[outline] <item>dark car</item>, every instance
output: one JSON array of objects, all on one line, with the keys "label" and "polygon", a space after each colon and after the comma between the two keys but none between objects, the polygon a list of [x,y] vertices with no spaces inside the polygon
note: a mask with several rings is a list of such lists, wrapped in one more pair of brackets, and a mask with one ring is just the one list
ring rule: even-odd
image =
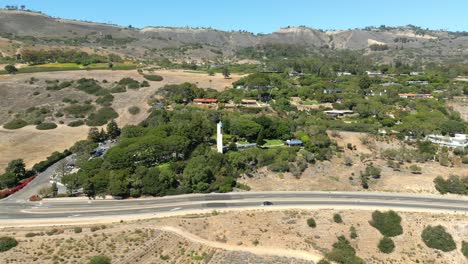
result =
[{"label": "dark car", "polygon": [[269,206],[273,205],[273,203],[269,201],[266,201],[261,204],[264,206]]}]

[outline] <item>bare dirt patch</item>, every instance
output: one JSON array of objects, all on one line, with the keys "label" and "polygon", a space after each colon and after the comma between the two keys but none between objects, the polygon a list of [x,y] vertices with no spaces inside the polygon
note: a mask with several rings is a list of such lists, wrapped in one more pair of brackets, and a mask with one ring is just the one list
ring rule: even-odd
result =
[{"label": "bare dirt patch", "polygon": [[[387,142],[374,141],[370,136],[370,142],[366,146],[360,138],[367,137],[365,133],[341,132],[339,137],[331,137],[345,150],[330,160],[311,164],[298,179],[289,173],[278,174],[264,168],[253,174],[254,177],[243,176],[238,182],[246,184],[254,191],[293,191],[313,191],[318,190],[341,191],[363,191],[360,180],[360,175],[370,162],[382,170],[380,179],[370,181],[369,190],[375,191],[421,193],[438,193],[434,186],[433,180],[438,176],[445,176],[453,175],[468,176],[468,166],[464,164],[459,164],[452,167],[443,166],[436,162],[414,163],[405,163],[398,172],[387,166],[387,162],[379,157],[382,149],[402,147],[402,142],[396,140]],[[413,174],[408,167],[415,163],[422,168],[422,174]],[[356,147],[356,150],[350,150],[346,147],[348,143]],[[349,159],[353,162],[351,166],[345,165],[345,159]]]}]

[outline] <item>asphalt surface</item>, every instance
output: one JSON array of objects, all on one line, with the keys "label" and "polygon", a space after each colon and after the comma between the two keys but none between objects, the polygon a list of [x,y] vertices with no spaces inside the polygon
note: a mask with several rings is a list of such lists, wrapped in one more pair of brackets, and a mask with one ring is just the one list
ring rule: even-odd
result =
[{"label": "asphalt surface", "polygon": [[[115,200],[90,200],[82,199],[48,200],[40,202],[24,202],[16,200],[6,200],[0,201],[0,221],[29,220],[39,220],[72,218],[76,219],[107,216],[132,216],[142,214],[152,214],[156,216],[163,213],[191,211],[198,210],[213,210],[243,208],[276,208],[314,207],[327,208],[365,208],[374,210],[399,209],[414,211],[427,210],[445,212],[453,212],[468,214],[468,198],[452,198],[441,196],[429,196],[358,192],[245,192],[243,193],[211,194],[202,194],[171,196],[159,198],[145,199]],[[273,202],[272,206],[263,206],[264,201]]]}]

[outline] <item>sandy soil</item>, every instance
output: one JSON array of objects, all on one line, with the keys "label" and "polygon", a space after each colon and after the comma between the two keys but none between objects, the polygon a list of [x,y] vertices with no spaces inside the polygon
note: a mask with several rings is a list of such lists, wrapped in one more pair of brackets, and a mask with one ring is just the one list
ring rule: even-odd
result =
[{"label": "sandy soil", "polygon": [[[367,222],[371,219],[371,211],[320,209],[322,210],[295,210],[273,211],[253,210],[190,215],[119,223],[94,226],[99,230],[91,231],[91,226],[82,226],[84,232],[75,234],[72,227],[55,227],[57,232],[26,238],[27,233],[38,233],[51,231],[54,227],[17,228],[1,229],[0,235],[15,236],[19,241],[19,246],[5,253],[0,253],[1,263],[50,263],[54,261],[65,263],[84,263],[91,256],[101,254],[111,257],[114,263],[182,263],[196,263],[200,261],[207,263],[311,263],[307,261],[318,259],[331,249],[336,237],[342,235],[346,236],[356,250],[358,255],[368,263],[465,263],[466,259],[460,252],[460,243],[468,237],[468,216],[421,213],[398,212],[402,218],[403,234],[393,238],[397,248],[390,254],[379,253],[377,245],[382,235]],[[452,235],[457,244],[457,250],[445,253],[426,247],[419,237],[425,226],[442,224]],[[339,213],[343,219],[343,224],[335,223],[332,218],[334,213]],[[307,226],[306,220],[311,217],[315,219],[317,227],[313,229]],[[358,238],[350,239],[350,226],[356,227]]]},{"label": "sandy soil", "polygon": [[[377,167],[382,169],[382,175],[380,179],[371,181],[369,190],[375,191],[421,193],[437,193],[433,181],[436,176],[448,176],[452,174],[463,176],[468,176],[468,166],[462,164],[452,167],[441,166],[438,162],[429,162],[418,164],[422,169],[422,174],[412,174],[408,167],[413,164],[406,163],[401,167],[401,171],[394,171],[386,165],[386,161],[380,158],[380,151],[387,148],[395,148],[401,145],[397,140],[389,143],[372,141],[370,145],[364,145],[360,139],[366,135],[362,133],[344,132],[340,132],[340,137],[331,138],[340,146],[344,148],[344,153],[339,154],[342,157],[335,156],[329,161],[318,162],[315,164],[310,164],[300,178],[295,177],[289,173],[278,174],[270,171],[264,168],[255,173],[253,177],[244,176],[239,181],[250,186],[253,191],[263,191],[282,190],[287,191],[296,190],[309,191],[318,190],[351,191],[359,191],[363,190],[360,184],[360,172],[365,170],[367,164],[371,162]],[[345,157],[351,158],[353,166],[345,166]],[[352,151],[346,148],[347,142],[356,146],[356,150]],[[360,158],[365,156],[367,157],[364,161]]]},{"label": "sandy soil", "polygon": [[29,126],[16,130],[7,130],[0,127],[0,171],[1,173],[12,159],[23,158],[28,168],[29,168],[36,163],[43,160],[53,152],[56,151],[62,151],[72,146],[75,142],[86,138],[89,128],[85,126],[73,128],[63,125],[59,125],[55,130],[38,130],[33,126]]}]

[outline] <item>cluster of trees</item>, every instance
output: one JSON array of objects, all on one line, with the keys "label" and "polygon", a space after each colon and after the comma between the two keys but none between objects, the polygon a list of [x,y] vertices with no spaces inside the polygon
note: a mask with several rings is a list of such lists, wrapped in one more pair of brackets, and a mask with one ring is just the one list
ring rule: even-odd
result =
[{"label": "cluster of trees", "polygon": [[83,65],[87,65],[97,63],[117,62],[121,62],[123,60],[120,56],[113,54],[106,56],[94,54],[90,54],[86,52],[77,50],[65,50],[61,49],[41,50],[36,50],[26,49],[21,51],[20,56],[22,62],[30,64],[58,63],[75,63]]},{"label": "cluster of trees", "polygon": [[10,161],[3,175],[0,175],[0,189],[11,188],[17,186],[20,181],[30,176],[27,172],[26,170],[24,161],[21,159],[18,159]]},{"label": "cluster of trees", "polygon": [[435,187],[441,194],[451,193],[455,194],[468,195],[468,177],[461,177],[456,175],[452,175],[447,179],[442,178],[444,177],[439,176],[434,179]]}]

